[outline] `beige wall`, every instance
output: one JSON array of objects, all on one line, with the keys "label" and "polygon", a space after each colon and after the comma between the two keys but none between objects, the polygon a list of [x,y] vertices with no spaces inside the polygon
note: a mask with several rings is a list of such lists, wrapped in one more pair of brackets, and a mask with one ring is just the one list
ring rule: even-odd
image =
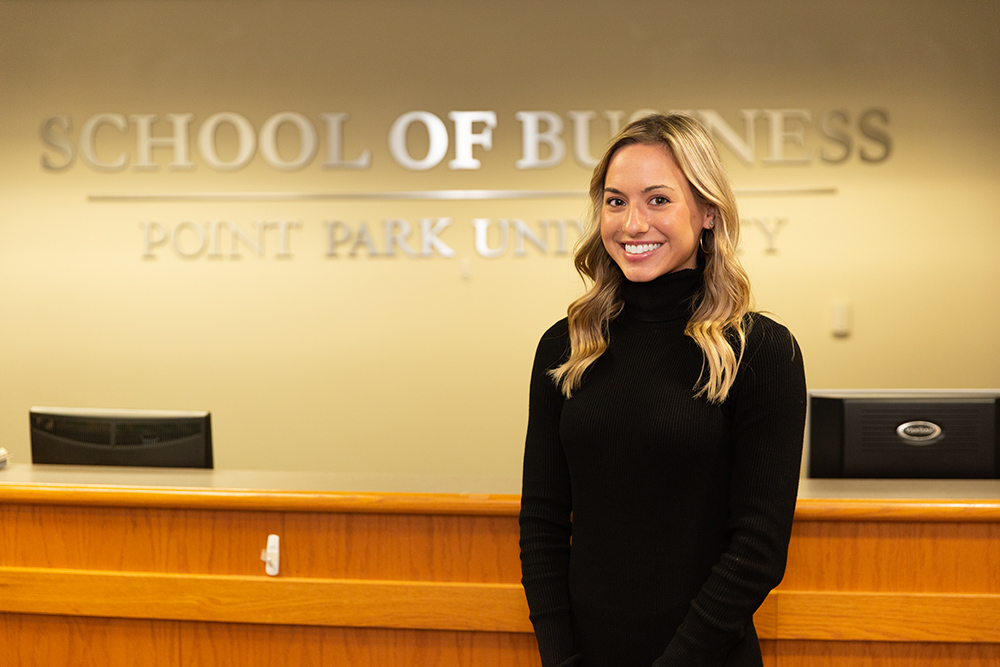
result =
[{"label": "beige wall", "polygon": [[[549,169],[516,169],[522,150],[518,111],[597,111],[589,149],[596,154],[608,135],[605,110],[713,110],[742,133],[741,110],[805,109],[804,145],[782,144],[788,156],[808,157],[803,165],[771,165],[767,116],[758,113],[755,154],[750,166],[723,147],[746,219],[786,220],[770,253],[764,233],[748,221],[743,252],[761,308],[777,314],[800,338],[812,387],[988,387],[1000,385],[1000,267],[1000,162],[998,6],[992,2],[840,2],[821,10],[811,3],[635,2],[83,2],[0,2],[0,442],[20,461],[30,460],[26,415],[30,405],[211,409],[218,467],[298,469],[513,477],[519,473],[528,371],[536,339],[581,289],[568,256],[527,246],[524,257],[483,258],[473,246],[473,218],[520,219],[537,231],[540,220],[579,218],[585,202],[577,197],[499,201],[105,201],[93,196],[204,192],[343,193],[456,189],[583,190],[590,172],[571,158]],[[316,160],[301,170],[278,171],[258,154],[246,168],[230,172],[211,169],[192,146],[193,170],[169,170],[170,150],[154,151],[158,171],[97,171],[78,157],[66,170],[44,170],[41,158],[64,159],[38,135],[46,117],[71,117],[74,143],[84,122],[98,113],[159,115],[154,134],[167,134],[166,114],[193,113],[192,130],[218,111],[242,114],[256,127],[284,110],[300,113],[321,129],[322,112],[346,112],[344,158],[372,151],[368,170],[323,169],[324,136]],[[247,230],[258,219],[299,221],[287,257],[276,257],[276,235],[268,236],[262,256],[183,258],[166,244],[144,260],[141,223],[233,221]],[[324,220],[378,226],[386,219],[446,218],[453,224],[440,235],[457,256],[328,257]],[[432,112],[448,124],[452,144],[442,164],[425,171],[406,170],[389,153],[388,130],[399,116],[414,109]],[[492,110],[498,114],[492,149],[475,148],[480,170],[449,170],[454,155],[452,110]],[[825,112],[844,111],[852,147],[845,162],[823,162],[844,149],[818,129]],[[104,127],[96,141],[100,160],[136,151],[135,131]],[[888,115],[872,125],[892,142],[888,160],[864,163],[859,151],[882,156],[885,146],[858,129],[859,117],[874,108]],[[831,336],[831,314],[836,302],[850,304],[854,328],[847,339]],[[821,188],[834,194],[760,195],[754,188]],[[295,156],[299,145],[286,126],[278,139],[284,160]],[[415,131],[410,149],[418,158],[425,147]],[[220,154],[234,148],[223,133]]]}]

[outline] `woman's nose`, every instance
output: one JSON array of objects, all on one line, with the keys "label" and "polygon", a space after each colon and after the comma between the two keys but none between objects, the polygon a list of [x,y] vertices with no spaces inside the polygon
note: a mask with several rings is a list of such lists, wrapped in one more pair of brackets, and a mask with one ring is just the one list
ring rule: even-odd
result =
[{"label": "woman's nose", "polygon": [[648,225],[646,221],[645,216],[639,208],[631,205],[627,210],[623,226],[623,230],[626,234],[633,235],[641,234],[648,230]]}]

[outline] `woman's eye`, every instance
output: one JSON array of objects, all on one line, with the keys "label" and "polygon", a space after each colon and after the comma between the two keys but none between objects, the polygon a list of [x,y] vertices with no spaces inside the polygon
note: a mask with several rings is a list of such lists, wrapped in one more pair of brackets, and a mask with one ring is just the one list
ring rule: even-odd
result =
[{"label": "woman's eye", "polygon": [[663,205],[670,202],[667,198],[663,196],[656,196],[651,199],[651,203],[655,205]]},{"label": "woman's eye", "polygon": [[624,205],[624,201],[620,198],[616,197],[609,197],[606,202],[608,206],[616,207]]}]

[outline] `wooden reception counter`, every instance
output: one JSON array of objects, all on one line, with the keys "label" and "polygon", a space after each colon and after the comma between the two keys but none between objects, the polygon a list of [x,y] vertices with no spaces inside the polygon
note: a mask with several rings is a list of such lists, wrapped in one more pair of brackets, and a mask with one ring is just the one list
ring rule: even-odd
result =
[{"label": "wooden reception counter", "polygon": [[[15,465],[0,473],[0,664],[24,666],[224,665],[531,666],[538,664],[520,581],[517,539],[518,481],[340,476],[311,473],[153,470]],[[767,665],[777,667],[1000,665],[1000,481],[803,480],[785,579],[755,615]],[[270,533],[281,536],[280,574],[267,577],[260,555]]]}]

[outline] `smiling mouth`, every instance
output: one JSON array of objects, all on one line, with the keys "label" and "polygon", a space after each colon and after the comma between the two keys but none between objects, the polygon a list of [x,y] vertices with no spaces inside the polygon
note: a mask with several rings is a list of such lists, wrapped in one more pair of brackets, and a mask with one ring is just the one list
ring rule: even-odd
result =
[{"label": "smiling mouth", "polygon": [[648,243],[644,244],[624,244],[625,252],[629,254],[640,254],[652,251],[660,247],[663,243]]}]

